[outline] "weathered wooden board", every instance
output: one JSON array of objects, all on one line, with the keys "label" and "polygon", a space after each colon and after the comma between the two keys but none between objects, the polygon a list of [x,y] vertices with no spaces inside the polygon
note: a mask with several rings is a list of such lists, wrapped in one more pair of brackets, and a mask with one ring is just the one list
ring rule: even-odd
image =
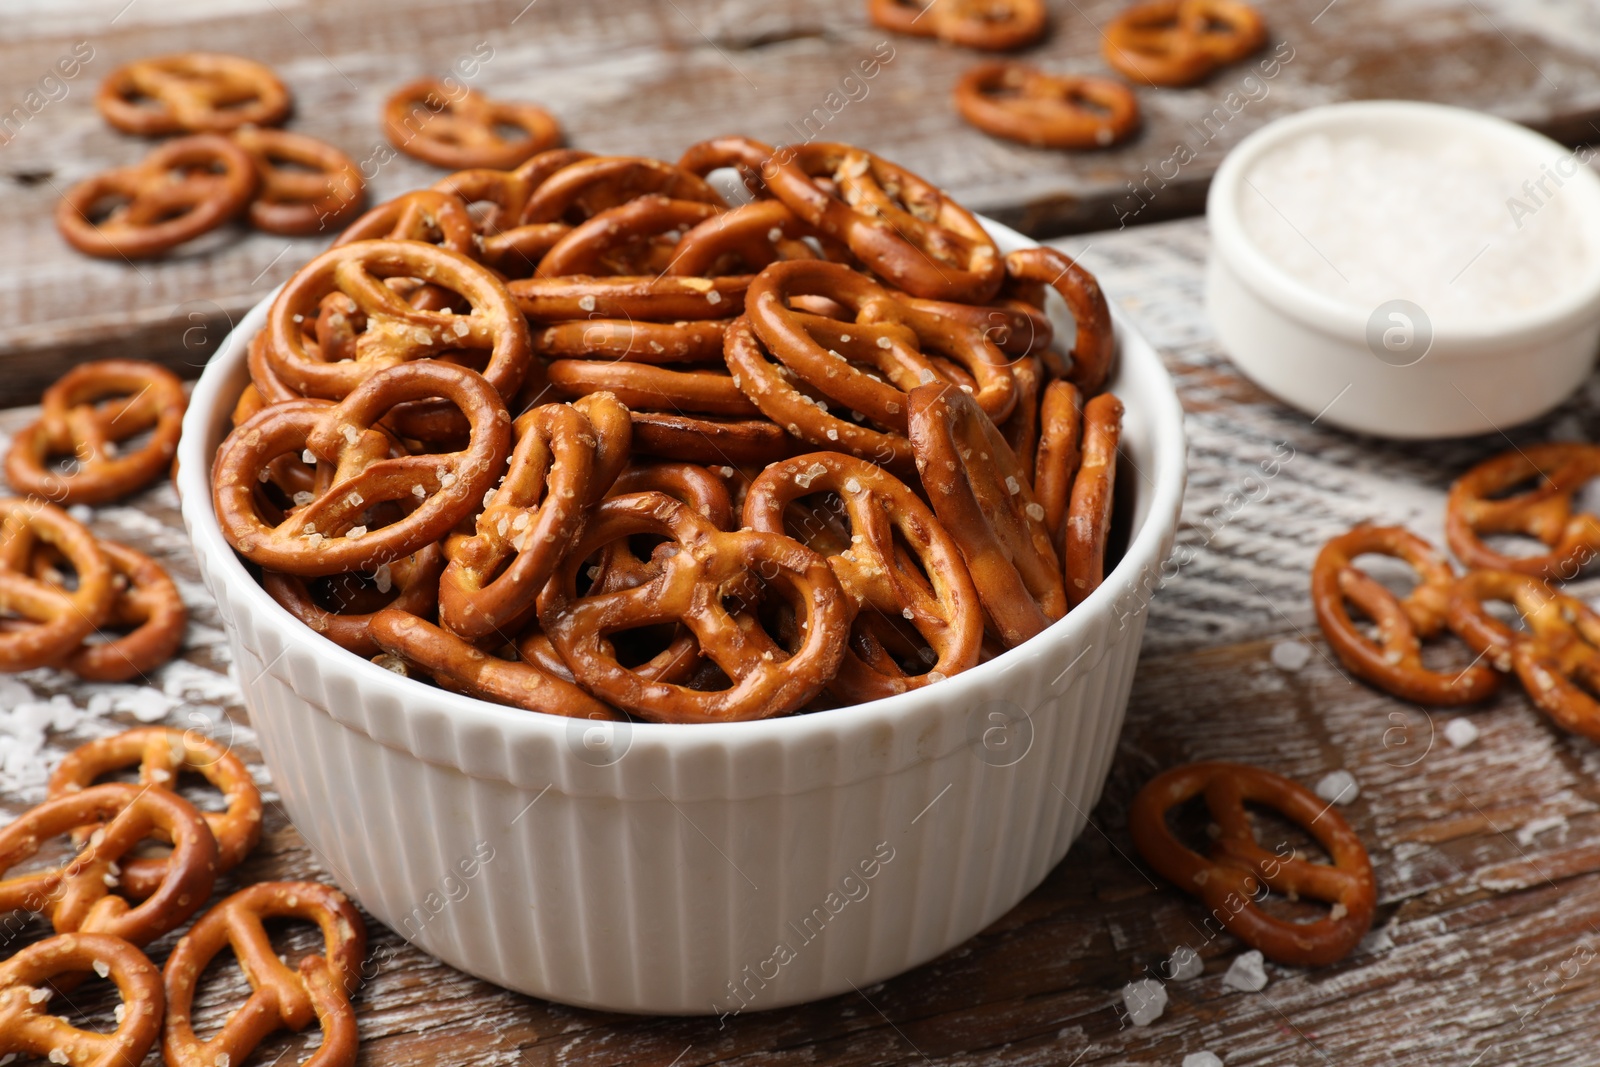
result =
[{"label": "weathered wooden board", "polygon": [[[473,1064],[511,1067],[723,1064],[1173,1065],[1206,1048],[1230,1064],[1589,1067],[1600,1044],[1600,786],[1600,749],[1553,730],[1514,687],[1483,708],[1430,715],[1348,679],[1316,632],[1307,597],[1307,568],[1319,543],[1362,518],[1402,521],[1437,539],[1443,488],[1459,469],[1509,445],[1501,436],[1402,448],[1313,426],[1240,380],[1212,341],[1200,305],[1205,227],[1184,221],[1071,242],[1166,355],[1184,397],[1191,448],[1190,488],[1180,540],[1195,556],[1153,600],[1147,641],[1117,761],[1090,827],[1040,889],[987,931],[931,964],[878,986],[818,1004],[727,1020],[615,1017],[529,1000],[455,973],[374,925],[372,977],[357,996],[365,1065]],[[1198,757],[1254,762],[1309,783],[1340,767],[1355,774],[1362,795],[1342,810],[1369,847],[1378,873],[1381,906],[1375,929],[1345,963],[1312,971],[1268,966],[1271,982],[1261,993],[1225,992],[1220,976],[1241,948],[1230,936],[1207,936],[1203,912],[1136,861],[1124,818],[1131,794],[1158,769]],[[51,763],[72,745],[148,718],[210,730],[254,762],[253,736],[227,672],[228,655],[180,529],[168,486],[126,506],[98,509],[94,528],[151,550],[173,568],[196,615],[185,660],[155,673],[150,688],[87,686],[44,671],[0,682],[0,738],[52,717],[46,752]],[[1186,943],[1208,961],[1203,978],[1170,984],[1167,1014],[1145,1029],[1122,1025],[1119,990]],[[267,838],[238,878],[329,877],[277,804],[262,766],[253,766],[267,788]],[[1510,438],[1592,437],[1600,416],[1600,383],[1594,383],[1563,409]],[[200,1023],[213,1024],[243,996],[243,982],[224,968],[202,988]],[[39,795],[0,758],[0,800],[10,812]],[[274,1041],[252,1063],[298,1062],[316,1039]],[[1443,739],[1443,726],[1459,713],[1482,730],[1477,744],[1457,751]],[[293,953],[313,947],[303,931],[285,939]],[[0,431],[14,429],[28,413],[0,414]],[[103,1021],[110,1007],[88,999],[80,1007]],[[1262,460],[1276,457],[1276,474],[1263,478]]]},{"label": "weathered wooden board", "polygon": [[[1292,0],[1264,4],[1273,39],[1260,56],[1188,91],[1140,89],[1146,121],[1141,137],[1113,151],[1071,154],[1033,150],[991,139],[959,123],[948,98],[953,81],[978,56],[925,40],[888,36],[866,24],[864,0],[676,0],[647,4],[618,0],[355,0],[336,4],[299,0],[12,0],[0,7],[0,123],[0,190],[0,361],[0,404],[32,400],[66,361],[120,354],[153,357],[192,371],[237,317],[327,242],[228,231],[160,263],[95,262],[71,252],[54,232],[50,211],[64,189],[91,172],[137,160],[149,146],[105,127],[91,106],[95,85],[116,65],[142,56],[195,48],[245,53],[275,65],[298,98],[292,128],[330,140],[362,164],[379,199],[434,181],[441,172],[393,153],[379,131],[380,102],[401,82],[420,75],[471,72],[471,83],[492,93],[542,102],[563,120],[573,144],[594,150],[674,157],[699,138],[735,131],[786,143],[816,137],[865,144],[943,184],[970,206],[1039,235],[1081,231],[1198,213],[1210,174],[1230,146],[1266,120],[1315,104],[1347,98],[1420,97],[1495,111],[1575,141],[1596,137],[1600,106],[1600,10],[1587,0]],[[1063,72],[1102,72],[1099,28],[1124,0],[1052,0],[1053,30],[1028,57]],[[52,71],[79,41],[93,53],[69,81]]]}]

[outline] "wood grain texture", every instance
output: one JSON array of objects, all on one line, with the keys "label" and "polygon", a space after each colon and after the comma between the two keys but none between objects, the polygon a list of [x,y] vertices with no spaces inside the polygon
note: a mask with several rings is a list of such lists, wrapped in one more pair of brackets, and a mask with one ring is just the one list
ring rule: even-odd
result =
[{"label": "wood grain texture", "polygon": [[[1437,541],[1444,486],[1466,465],[1509,446],[1501,435],[1429,445],[1393,445],[1316,427],[1240,379],[1213,343],[1200,304],[1205,226],[1187,221],[1079,239],[1071,243],[1163,352],[1183,394],[1190,445],[1190,486],[1180,538],[1195,556],[1157,596],[1117,761],[1089,828],[1036,892],[982,934],[930,964],[891,981],[821,1003],[727,1020],[614,1017],[520,997],[454,972],[375,924],[370,978],[357,997],[365,1065],[465,1064],[515,1067],[708,1064],[1177,1065],[1186,1054],[1209,1048],[1231,1066],[1292,1064],[1579,1067],[1594,1063],[1600,1000],[1600,748],[1555,731],[1513,686],[1482,708],[1430,715],[1349,679],[1315,631],[1307,593],[1309,560],[1323,540],[1364,518],[1406,522]],[[1377,926],[1348,961],[1316,970],[1274,967],[1262,993],[1226,992],[1221,977],[1242,946],[1226,935],[1208,936],[1202,911],[1135,860],[1124,817],[1132,793],[1160,768],[1200,757],[1255,762],[1310,785],[1335,768],[1354,773],[1362,795],[1342,810],[1371,850],[1381,895]],[[208,729],[245,755],[267,790],[267,831],[261,849],[222,889],[256,878],[330,876],[278,807],[231,680],[227,650],[181,531],[168,486],[129,504],[96,511],[95,530],[150,550],[173,569],[195,613],[185,660],[151,676],[167,701],[165,722]],[[79,712],[71,729],[49,735],[52,762],[74,744],[134,724],[130,714],[112,709],[140,688],[93,686],[37,671],[20,679],[40,701],[59,693]],[[1207,961],[1203,978],[1170,984],[1167,1013],[1148,1028],[1124,1026],[1119,991],[1186,943]],[[1547,419],[1509,434],[1514,442],[1593,436],[1600,413],[1598,382]],[[198,1022],[213,1026],[244,994],[241,977],[223,967],[202,986]],[[1228,496],[1284,446],[1293,451],[1254,502],[1230,508]],[[1480,727],[1481,740],[1459,751],[1444,741],[1443,727],[1459,713]],[[276,1040],[251,1062],[303,1059],[315,1038]],[[1273,665],[1274,645],[1309,643],[1306,666],[1292,671]],[[314,947],[306,930],[292,930],[283,940],[291,958]],[[93,1018],[107,1018],[110,1007],[87,993],[80,1006]],[[0,798],[9,812],[37,796],[24,788]],[[0,414],[0,430],[14,430],[29,412]],[[16,726],[0,707],[0,735]]]},{"label": "wood grain texture", "polygon": [[[648,4],[619,0],[348,0],[336,4],[309,0],[11,0],[0,14],[0,120],[23,108],[0,145],[0,242],[8,254],[0,273],[0,404],[32,401],[66,361],[121,355],[160,359],[193,374],[230,323],[326,243],[226,230],[164,261],[133,264],[89,260],[66,249],[49,218],[61,191],[88,174],[139,159],[148,145],[107,128],[91,106],[95,86],[114,66],[150,54],[196,48],[247,54],[276,66],[297,97],[291,128],[334,142],[365,167],[378,200],[433,181],[443,172],[393,153],[379,132],[380,103],[393,88],[416,75],[446,75],[462,60],[493,50],[470,81],[490,93],[542,102],[564,122],[571,143],[591,150],[675,157],[696,139],[735,131],[786,143],[813,137],[858,142],[937,180],[968,205],[1039,236],[1196,214],[1212,171],[1230,146],[1264,122],[1310,105],[1351,98],[1397,97],[1439,100],[1494,111],[1575,142],[1600,135],[1600,10],[1586,0],[1286,0],[1265,5],[1273,38],[1262,55],[1187,91],[1140,89],[1145,132],[1126,146],[1093,154],[1040,151],[993,140],[959,122],[948,99],[955,78],[979,56],[922,39],[889,37],[866,23],[864,0],[677,0]],[[1026,57],[1061,72],[1103,72],[1098,28],[1124,0],[1052,0],[1052,33]],[[75,79],[40,85],[79,40],[94,51]],[[876,54],[889,58],[868,81],[858,68]],[[1259,64],[1272,56],[1283,57],[1268,79]]]}]

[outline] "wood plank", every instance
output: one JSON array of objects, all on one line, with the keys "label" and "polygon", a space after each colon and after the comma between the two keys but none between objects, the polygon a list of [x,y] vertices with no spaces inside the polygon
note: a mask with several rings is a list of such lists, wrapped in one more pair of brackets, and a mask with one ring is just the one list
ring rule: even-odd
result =
[{"label": "wood plank", "polygon": [[[1265,78],[1258,58],[1187,91],[1140,89],[1146,130],[1126,146],[1094,154],[1039,151],[996,141],[960,123],[947,99],[954,78],[978,56],[925,40],[888,36],[866,24],[862,0],[677,0],[664,6],[582,0],[412,0],[323,4],[305,0],[70,0],[27,0],[9,10],[0,37],[0,116],[22,106],[26,119],[0,147],[0,243],[9,253],[0,273],[0,404],[31,401],[66,362],[118,354],[160,359],[192,374],[230,323],[327,242],[232,231],[159,263],[97,262],[70,252],[56,234],[49,215],[62,190],[91,172],[137,160],[149,146],[108,129],[92,108],[93,87],[116,65],[143,56],[193,47],[246,53],[277,66],[300,102],[291,127],[331,141],[365,165],[378,199],[429,183],[441,172],[391,152],[379,131],[380,102],[403,79],[451,71],[461,59],[493,49],[472,82],[491,93],[540,101],[562,118],[573,144],[594,150],[674,157],[696,139],[737,130],[784,143],[812,136],[863,143],[939,182],[970,206],[1037,235],[1084,231],[1199,212],[1209,176],[1228,148],[1265,121],[1314,104],[1348,98],[1413,97],[1477,107],[1525,121],[1569,141],[1593,138],[1600,113],[1600,17],[1586,0],[1333,0],[1297,0],[1269,5],[1276,76]],[[1102,72],[1098,29],[1124,0],[1070,0],[1053,5],[1054,31],[1027,57],[1064,72]],[[70,82],[39,84],[79,40],[94,54]],[[861,62],[888,57],[871,80],[860,79]],[[1181,143],[1196,157],[1179,166]]]},{"label": "wood plank", "polygon": [[[1199,304],[1205,226],[1190,221],[1075,240],[1107,288],[1162,348],[1184,396],[1191,447],[1190,489],[1180,538],[1196,556],[1156,598],[1127,722],[1108,786],[1085,833],[1037,891],[978,937],[906,976],[821,1003],[727,1020],[623,1017],[576,1010],[508,993],[453,971],[374,924],[371,976],[357,998],[365,1064],[418,1066],[469,1062],[510,1067],[729,1064],[1178,1064],[1186,1054],[1209,1048],[1229,1064],[1480,1065],[1586,1067],[1600,1038],[1600,923],[1600,747],[1556,732],[1513,686],[1480,709],[1429,714],[1353,682],[1335,663],[1311,622],[1305,572],[1320,541],[1364,517],[1406,522],[1437,540],[1443,488],[1458,470],[1508,444],[1498,436],[1403,448],[1314,426],[1239,379],[1212,341]],[[1220,977],[1241,947],[1229,935],[1208,936],[1200,909],[1137,862],[1125,825],[1128,800],[1157,769],[1200,757],[1261,764],[1309,784],[1335,768],[1352,772],[1362,795],[1342,810],[1369,847],[1379,877],[1378,924],[1346,962],[1315,970],[1268,966],[1271,984],[1259,994],[1224,991]],[[215,611],[201,588],[167,485],[123,506],[96,509],[95,530],[152,551],[174,571],[195,614],[185,659],[150,678],[165,700],[136,687],[88,686],[45,671],[0,681],[0,736],[20,728],[19,685],[37,702],[61,694],[75,710],[47,740],[52,762],[74,744],[134,724],[133,706],[181,727],[203,724],[243,753],[268,790],[263,848],[222,889],[256,878],[329,877],[272,794],[232,681]],[[1169,985],[1167,1014],[1147,1028],[1124,1026],[1118,1005],[1122,984],[1152,970],[1180,943],[1196,948],[1207,963],[1203,978]],[[1510,434],[1518,442],[1586,434],[1600,419],[1600,389],[1592,385],[1552,417]],[[1226,496],[1281,443],[1295,450],[1258,501],[1229,512]],[[242,998],[243,983],[225,970],[203,987],[198,1019],[210,1026]],[[1457,714],[1470,717],[1482,739],[1461,751],[1444,742],[1442,728]],[[1313,652],[1298,671],[1274,666],[1274,646],[1308,639]],[[304,1057],[315,1037],[277,1040],[251,1062]],[[8,812],[37,799],[38,790],[6,779],[0,798]],[[303,930],[284,940],[291,957],[313,947]],[[31,412],[0,412],[0,432],[15,430]],[[89,1000],[82,1006],[103,1020],[110,1004]]]}]

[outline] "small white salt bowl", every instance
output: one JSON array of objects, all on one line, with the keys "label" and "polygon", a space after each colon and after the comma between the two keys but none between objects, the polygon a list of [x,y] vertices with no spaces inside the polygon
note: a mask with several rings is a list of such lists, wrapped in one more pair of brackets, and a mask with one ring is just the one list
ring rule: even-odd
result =
[{"label": "small white salt bowl", "polygon": [[1572,150],[1514,123],[1464,109],[1416,102],[1376,101],[1321,106],[1275,122],[1247,137],[1224,159],[1207,198],[1213,245],[1207,281],[1207,308],[1220,344],[1244,373],[1268,391],[1324,423],[1392,438],[1437,438],[1495,431],[1538,417],[1561,403],[1590,373],[1600,341],[1600,178],[1587,165],[1594,149]]}]

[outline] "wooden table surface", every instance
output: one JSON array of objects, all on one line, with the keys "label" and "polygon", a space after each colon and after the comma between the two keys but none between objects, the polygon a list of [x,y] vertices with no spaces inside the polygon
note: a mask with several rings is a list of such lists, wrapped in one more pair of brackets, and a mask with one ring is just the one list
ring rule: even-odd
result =
[{"label": "wooden table surface", "polygon": [[[247,54],[276,66],[299,102],[289,127],[331,141],[360,164],[379,200],[433,182],[442,172],[394,153],[379,131],[380,103],[396,86],[415,77],[471,70],[470,83],[493,94],[541,102],[562,119],[571,144],[590,150],[676,157],[697,139],[736,131],[787,144],[813,137],[860,142],[939,182],[969,206],[1041,237],[1196,214],[1211,174],[1230,146],[1266,121],[1313,105],[1347,99],[1395,97],[1434,100],[1493,111],[1575,142],[1600,135],[1600,9],[1590,0],[1276,0],[1263,3],[1272,38],[1260,55],[1188,90],[1137,89],[1146,122],[1141,136],[1114,150],[1084,153],[1040,151],[992,139],[958,121],[948,97],[956,77],[980,56],[926,40],[889,36],[866,23],[864,0],[257,0],[8,0],[0,17],[0,119],[22,106],[22,120],[0,134],[0,361],[0,403],[26,403],[59,373],[63,362],[117,354],[162,359],[194,374],[230,323],[327,242],[224,230],[165,260],[134,263],[92,261],[66,248],[50,218],[61,192],[90,173],[139,160],[150,144],[109,129],[92,107],[94,88],[117,65],[152,54],[196,48]],[[1049,0],[1054,26],[1048,39],[1024,55],[1050,69],[1105,74],[1099,28],[1126,0]],[[59,58],[89,55],[72,80],[45,81]]]},{"label": "wooden table surface", "polygon": [[[1600,412],[1600,382],[1537,425],[1468,441],[1399,447],[1317,426],[1243,382],[1216,347],[1201,308],[1205,225],[1189,220],[1070,241],[1163,353],[1183,395],[1190,446],[1189,490],[1179,541],[1194,557],[1156,597],[1119,754],[1089,828],[1037,891],[982,934],[930,964],[891,981],[821,1003],[728,1020],[607,1016],[516,996],[451,970],[373,925],[374,975],[356,995],[365,1064],[382,1065],[821,1064],[1175,1064],[1205,1048],[1235,1065],[1593,1065],[1600,1045],[1600,924],[1600,749],[1555,730],[1513,686],[1481,709],[1433,714],[1375,692],[1342,672],[1316,631],[1307,596],[1307,568],[1321,542],[1361,519],[1406,523],[1437,541],[1445,486],[1464,467],[1509,445],[1551,438],[1591,438]],[[1202,910],[1135,860],[1124,817],[1131,794],[1158,769],[1202,757],[1257,763],[1310,785],[1337,768],[1354,774],[1361,796],[1342,810],[1371,851],[1381,898],[1375,928],[1344,963],[1311,970],[1268,965],[1270,984],[1259,993],[1225,991],[1221,976],[1242,947],[1228,935],[1206,937]],[[254,739],[228,672],[228,651],[180,527],[168,485],[125,505],[96,510],[93,528],[155,552],[178,576],[195,615],[184,659],[155,672],[148,687],[75,684],[51,671],[0,680],[0,795],[11,812],[41,796],[41,767],[6,762],[4,737],[49,722],[48,763],[79,742],[148,720],[208,730],[255,761]],[[264,767],[252,764],[268,795],[265,842],[223,892],[243,878],[330,877],[279,807]],[[1186,944],[1207,961],[1203,978],[1169,984],[1166,1014],[1147,1028],[1124,1025],[1119,991]],[[200,1023],[215,1024],[244,994],[240,976],[225,968],[202,987]],[[251,1063],[296,1062],[316,1040],[276,1040]],[[1444,726],[1459,714],[1482,731],[1477,743],[1458,751],[1444,740]],[[30,413],[0,413],[0,430],[14,430]],[[306,930],[285,940],[293,953],[311,948]],[[92,1001],[83,1007],[102,1020],[110,1008]]]}]

